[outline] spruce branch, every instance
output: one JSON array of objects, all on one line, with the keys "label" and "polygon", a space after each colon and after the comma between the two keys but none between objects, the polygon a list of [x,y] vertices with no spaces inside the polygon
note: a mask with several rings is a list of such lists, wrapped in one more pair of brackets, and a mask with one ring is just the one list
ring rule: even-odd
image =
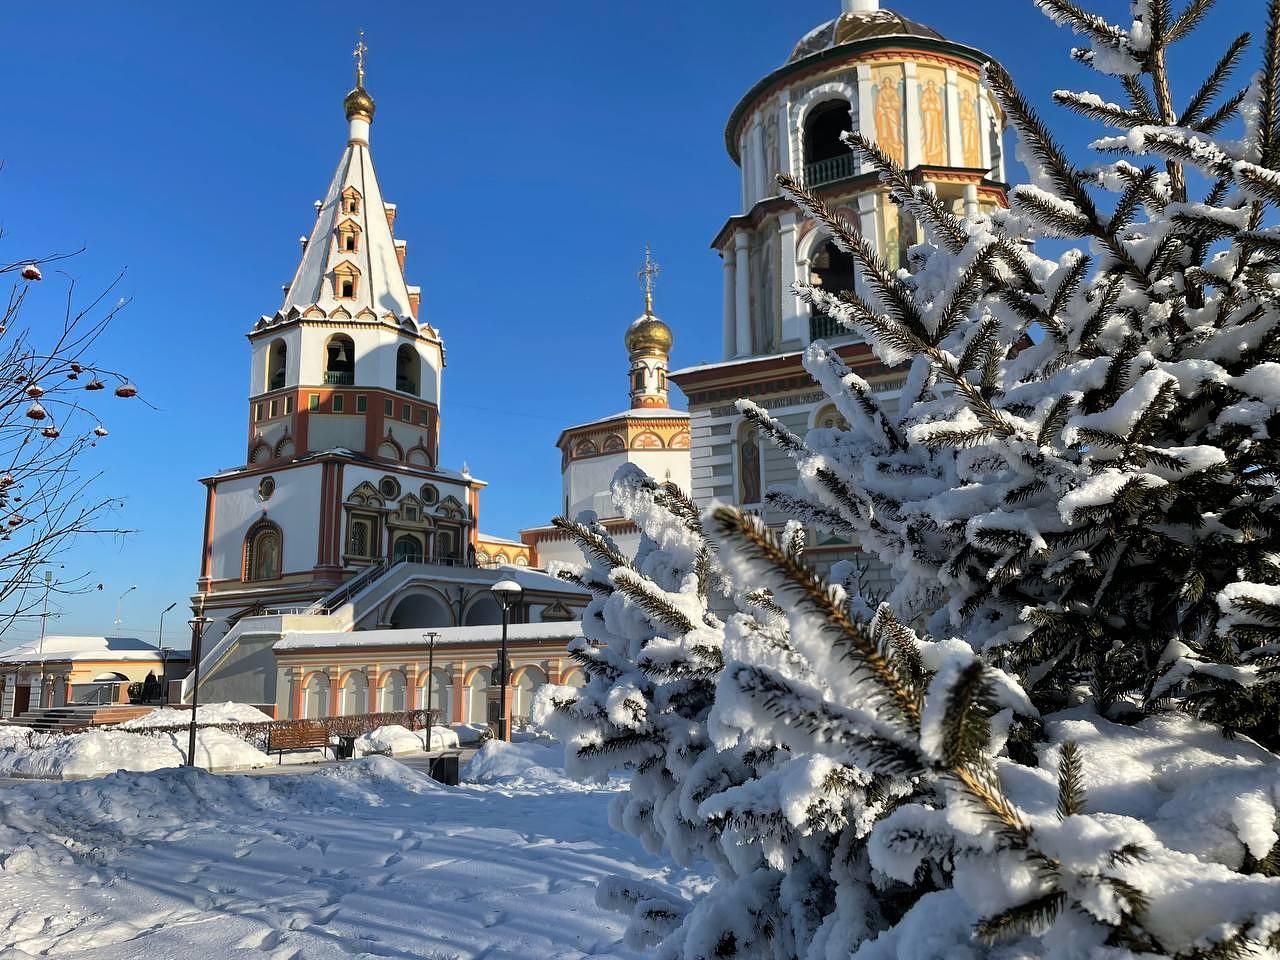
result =
[{"label": "spruce branch", "polygon": [[1067,741],[1063,745],[1059,762],[1057,812],[1059,820],[1085,813],[1085,793],[1083,779],[1083,765],[1078,746],[1074,741]]}]

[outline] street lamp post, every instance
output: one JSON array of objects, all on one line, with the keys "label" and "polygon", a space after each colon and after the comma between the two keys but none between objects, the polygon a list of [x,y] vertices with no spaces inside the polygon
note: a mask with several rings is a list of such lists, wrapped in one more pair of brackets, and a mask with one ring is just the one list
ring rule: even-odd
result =
[{"label": "street lamp post", "polygon": [[163,628],[165,615],[177,605],[177,600],[163,610],[160,616],[158,635],[158,647],[162,660],[162,676],[161,681],[162,691],[162,706],[167,706],[167,650],[164,644]]},{"label": "street lamp post", "polygon": [[48,597],[54,581],[54,574],[52,570],[45,570],[43,579],[45,585],[41,623],[41,631],[39,645],[39,653],[41,664],[40,686],[37,707],[42,709],[45,705],[46,671],[46,663],[43,650],[48,618]]},{"label": "street lamp post", "polygon": [[512,605],[518,601],[522,593],[520,584],[512,580],[500,580],[490,588],[502,608],[502,626],[499,671],[499,701],[498,740],[508,740],[507,692],[508,672],[508,632],[509,612]]},{"label": "street lamp post", "polygon": [[435,631],[424,632],[423,636],[428,645],[428,675],[426,697],[426,707],[428,715],[427,750],[429,750],[432,736],[432,729],[434,725],[434,718],[432,711],[434,645],[439,633]]},{"label": "street lamp post", "polygon": [[203,615],[203,596],[198,599],[196,616],[188,621],[192,631],[192,651],[193,673],[191,713],[187,759],[187,765],[195,767],[196,728],[199,699],[199,673],[201,653],[201,642],[202,634],[210,619]]}]

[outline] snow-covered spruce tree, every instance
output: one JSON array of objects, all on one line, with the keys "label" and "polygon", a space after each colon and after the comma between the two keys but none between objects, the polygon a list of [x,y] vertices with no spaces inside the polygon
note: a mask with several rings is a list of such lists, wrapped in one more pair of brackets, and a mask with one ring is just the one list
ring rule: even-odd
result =
[{"label": "snow-covered spruce tree", "polygon": [[[1165,1],[1137,0],[1129,28],[1112,25],[1064,0],[1040,0],[1041,9],[1089,37],[1093,47],[1074,56],[1120,78],[1126,105],[1088,93],[1056,92],[1056,101],[1124,130],[1094,145],[1117,159],[1088,169],[1075,166],[1002,69],[990,65],[986,81],[1015,129],[1033,182],[1010,191],[1011,210],[965,221],[862,136],[849,138],[925,232],[909,275],[892,273],[855,228],[830,216],[820,201],[785,176],[781,183],[855,257],[869,294],[804,289],[803,295],[866,337],[881,361],[910,369],[899,415],[887,415],[863,382],[820,342],[807,351],[806,366],[838,404],[852,429],[817,431],[801,441],[751,405],[742,408],[801,465],[803,495],[775,492],[771,502],[818,526],[853,534],[900,575],[890,604],[901,617],[936,610],[928,627],[938,635],[954,633],[1021,677],[1039,707],[1065,705],[1085,683],[1100,709],[1119,720],[1175,702],[1215,722],[1278,746],[1280,606],[1280,512],[1276,508],[1280,421],[1280,240],[1274,211],[1280,200],[1280,55],[1274,2],[1267,27],[1262,71],[1250,87],[1214,103],[1249,44],[1248,34],[1236,39],[1186,106],[1175,111],[1169,91],[1169,48],[1189,37],[1212,3],[1195,0],[1176,18]],[[1072,238],[1088,244],[1053,261],[1034,255],[1024,241],[1036,237]],[[1218,132],[1241,113],[1244,135],[1230,140]],[[1201,176],[1207,180],[1201,200],[1188,198]]]},{"label": "snow-covered spruce tree", "polygon": [[[629,941],[659,957],[759,956],[779,960],[801,956],[835,898],[832,857],[849,822],[846,809],[870,809],[910,790],[909,785],[863,775],[818,756],[800,758],[768,741],[736,737],[721,750],[710,738],[707,724],[727,647],[753,659],[794,662],[784,620],[766,592],[752,591],[735,598],[745,612],[735,613],[727,627],[710,609],[712,593],[723,593],[724,582],[695,505],[672,484],[659,484],[634,467],[623,466],[611,486],[616,505],[643,531],[636,557],[624,557],[599,525],[560,517],[554,522],[576,538],[590,562],[570,577],[593,595],[583,617],[584,640],[570,650],[588,677],[582,688],[544,686],[535,703],[534,718],[566,743],[567,772],[582,779],[602,781],[615,772],[631,774],[630,788],[614,800],[610,822],[683,865],[712,866],[720,882],[697,904],[674,897],[652,885],[614,878],[601,886],[598,901],[630,916]],[[784,555],[797,560],[804,541],[798,529],[791,529]]]},{"label": "snow-covered spruce tree", "polygon": [[[1088,36],[1093,47],[1075,56],[1121,78],[1128,107],[1088,94],[1056,93],[1058,101],[1126,129],[1096,145],[1123,157],[1088,170],[1075,167],[1002,70],[990,66],[986,81],[1018,132],[1034,182],[1011,191],[1011,210],[964,220],[859,135],[849,137],[925,233],[911,253],[912,274],[890,272],[869,244],[793,180],[781,183],[856,260],[869,293],[802,292],[867,339],[886,365],[909,367],[900,413],[890,414],[822,342],[810,347],[805,362],[850,424],[796,438],[751,403],[740,406],[800,467],[799,489],[773,492],[769,501],[812,525],[852,535],[895,569],[897,587],[879,616],[916,619],[947,642],[922,641],[900,626],[888,636],[851,618],[849,597],[789,558],[758,520],[721,507],[712,518],[725,566],[739,589],[766,589],[786,618],[793,663],[780,664],[727,648],[709,727],[719,749],[745,739],[833,760],[843,769],[907,775],[915,786],[839,860],[836,903],[860,899],[862,928],[832,911],[812,941],[810,956],[926,957],[988,953],[994,956],[1280,956],[1280,762],[1242,732],[1276,746],[1280,597],[1275,507],[1280,397],[1280,232],[1273,226],[1280,179],[1280,3],[1270,4],[1261,73],[1248,89],[1213,105],[1249,40],[1237,40],[1180,113],[1169,95],[1168,48],[1191,34],[1211,3],[1194,1],[1178,16],[1157,0],[1135,1],[1131,26],[1115,27],[1063,0],[1040,0],[1042,9]],[[1087,240],[1089,248],[1049,261],[1030,252],[1024,241],[1049,236]],[[1230,142],[1218,133],[1240,110],[1244,135]],[[1207,179],[1202,203],[1187,198],[1200,174]],[[850,819],[879,814],[852,807]]]}]

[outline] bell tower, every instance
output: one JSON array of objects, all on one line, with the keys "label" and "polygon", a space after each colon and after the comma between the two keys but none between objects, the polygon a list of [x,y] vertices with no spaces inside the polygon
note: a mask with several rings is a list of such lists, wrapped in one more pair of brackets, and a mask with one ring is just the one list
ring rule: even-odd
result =
[{"label": "bell tower", "polygon": [[669,358],[673,340],[670,328],[653,313],[653,290],[656,277],[660,271],[657,263],[653,261],[650,250],[646,245],[644,266],[637,274],[643,285],[645,300],[644,313],[631,324],[625,335],[625,343],[630,359],[630,396],[632,408],[669,408],[669,390],[667,381]]},{"label": "bell tower", "polygon": [[362,38],[356,48],[356,85],[343,100],[348,140],[324,199],[317,202],[310,233],[301,239],[301,258],[277,313],[260,319],[248,336],[252,345],[248,458],[254,465],[275,462],[338,446],[374,458],[434,466],[438,460],[440,377],[444,364],[443,342],[433,326],[419,319],[420,289],[407,283],[403,272],[407,243],[395,236],[396,205],[384,200],[368,146],[376,104],[364,85],[366,48]]}]

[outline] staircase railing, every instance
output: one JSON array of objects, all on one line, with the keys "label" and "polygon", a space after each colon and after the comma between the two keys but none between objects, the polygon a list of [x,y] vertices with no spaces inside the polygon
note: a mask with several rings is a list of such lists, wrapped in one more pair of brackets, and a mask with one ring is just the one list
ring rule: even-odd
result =
[{"label": "staircase railing", "polygon": [[379,559],[360,573],[346,581],[328,594],[314,602],[305,612],[309,614],[324,614],[332,611],[347,601],[355,591],[362,589],[364,585],[375,579],[388,567],[386,559]]}]

